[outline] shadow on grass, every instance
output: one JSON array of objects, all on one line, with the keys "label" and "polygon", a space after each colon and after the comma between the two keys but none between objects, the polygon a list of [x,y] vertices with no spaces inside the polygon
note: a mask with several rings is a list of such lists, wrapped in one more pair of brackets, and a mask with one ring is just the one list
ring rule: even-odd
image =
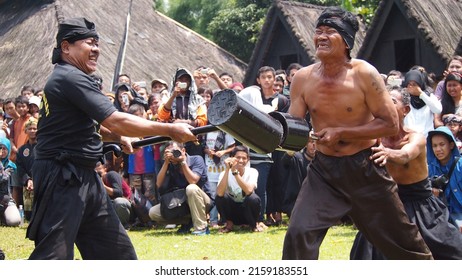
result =
[{"label": "shadow on grass", "polygon": [[[252,232],[248,227],[240,226],[235,226],[232,232],[224,234],[219,232],[219,229],[210,229],[210,235],[217,235],[236,234],[240,235],[253,234],[266,234],[277,235],[287,231],[287,225],[283,225],[279,226],[268,227],[265,231],[261,232]],[[191,234],[181,234],[177,233],[179,226],[173,229],[166,229],[162,226],[158,227],[134,227],[130,229],[130,232],[136,232],[143,233],[146,237],[175,236],[187,236]]]}]

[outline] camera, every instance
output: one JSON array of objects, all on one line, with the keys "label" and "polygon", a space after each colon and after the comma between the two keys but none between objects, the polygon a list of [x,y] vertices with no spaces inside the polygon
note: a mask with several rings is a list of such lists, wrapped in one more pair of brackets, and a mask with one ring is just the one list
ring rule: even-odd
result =
[{"label": "camera", "polygon": [[182,89],[186,89],[187,87],[187,83],[183,82],[179,82],[178,85],[179,88]]},{"label": "camera", "polygon": [[180,150],[176,149],[174,150],[172,150],[173,157],[175,158],[179,158],[182,154]]},{"label": "camera", "polygon": [[124,104],[128,106],[129,104],[129,100],[128,95],[124,94],[122,94],[122,100]]},{"label": "camera", "polygon": [[146,81],[142,81],[134,83],[136,84],[140,87],[142,88],[146,88]]},{"label": "camera", "polygon": [[445,174],[438,176],[435,175],[430,178],[430,180],[432,188],[435,188],[443,190],[446,186],[448,184],[449,180]]}]

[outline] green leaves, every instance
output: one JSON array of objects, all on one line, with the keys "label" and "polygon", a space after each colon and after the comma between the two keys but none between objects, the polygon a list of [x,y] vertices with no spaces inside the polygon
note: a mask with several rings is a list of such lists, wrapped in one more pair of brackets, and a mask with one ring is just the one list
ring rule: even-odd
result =
[{"label": "green leaves", "polygon": [[[159,0],[154,2],[159,11],[164,12],[170,17],[190,28],[202,35],[213,41],[223,48],[232,53],[242,60],[248,62],[260,34],[261,28],[265,20],[265,16],[274,1],[270,0],[186,0]],[[380,0],[299,0],[297,1],[324,6],[341,6],[350,11],[362,15],[366,24],[371,22]]]}]

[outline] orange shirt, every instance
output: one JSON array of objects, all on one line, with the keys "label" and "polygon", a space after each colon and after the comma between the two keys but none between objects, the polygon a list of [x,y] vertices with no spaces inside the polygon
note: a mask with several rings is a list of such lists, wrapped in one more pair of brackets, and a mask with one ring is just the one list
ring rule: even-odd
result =
[{"label": "orange shirt", "polygon": [[[197,110],[197,115],[196,119],[197,123],[197,127],[203,126],[207,124],[207,109],[205,105],[200,105]],[[171,121],[172,116],[171,115],[171,110],[168,110],[164,108],[164,104],[161,104],[158,110],[158,120],[162,122],[167,122]]]},{"label": "orange shirt", "polygon": [[13,137],[13,142],[17,149],[19,149],[22,145],[26,144],[28,140],[28,136],[25,131],[24,126],[24,124],[28,121],[31,116],[32,115],[28,114],[24,117],[20,117],[20,118],[15,120],[13,124],[13,133],[14,139]]}]

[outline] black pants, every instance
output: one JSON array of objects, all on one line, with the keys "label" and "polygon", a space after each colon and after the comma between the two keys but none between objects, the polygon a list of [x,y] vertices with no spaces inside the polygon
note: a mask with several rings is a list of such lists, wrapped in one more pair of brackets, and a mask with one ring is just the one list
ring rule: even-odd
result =
[{"label": "black pants", "polygon": [[27,237],[35,242],[35,248],[29,259],[74,259],[74,242],[79,250],[83,259],[98,259],[102,260],[117,259],[137,259],[134,248],[125,230],[122,226],[111,204],[109,197],[103,187],[100,179],[93,168],[81,168],[67,162],[62,164],[52,160],[36,160],[33,166],[34,182],[34,203],[32,217],[28,230]]},{"label": "black pants", "polygon": [[[423,238],[430,249],[435,260],[462,260],[462,235],[459,230],[449,223],[449,213],[443,202],[439,199],[433,196],[430,183],[427,179],[423,181],[408,185],[399,185],[399,195],[403,203],[406,212],[411,222],[416,223]],[[350,259],[359,259],[364,260],[377,259],[381,260],[386,259],[360,232],[357,233],[350,255]]]},{"label": "black pants", "polygon": [[317,259],[319,255],[319,248],[329,228],[340,220],[343,216],[348,215],[352,218],[358,228],[375,246],[381,250],[388,259],[433,259],[430,251],[423,240],[415,224],[410,223],[397,192],[397,186],[392,180],[385,168],[375,165],[369,158],[372,150],[366,149],[351,156],[337,157],[328,156],[318,152],[309,167],[307,176],[304,181],[292,213],[289,227],[285,237],[283,249],[283,259]]},{"label": "black pants", "polygon": [[253,230],[256,226],[260,211],[260,199],[258,195],[254,192],[250,195],[245,197],[243,203],[235,202],[227,192],[223,197],[216,196],[215,200],[216,206],[220,215],[224,220],[228,220],[232,221],[236,225],[248,224]]}]

